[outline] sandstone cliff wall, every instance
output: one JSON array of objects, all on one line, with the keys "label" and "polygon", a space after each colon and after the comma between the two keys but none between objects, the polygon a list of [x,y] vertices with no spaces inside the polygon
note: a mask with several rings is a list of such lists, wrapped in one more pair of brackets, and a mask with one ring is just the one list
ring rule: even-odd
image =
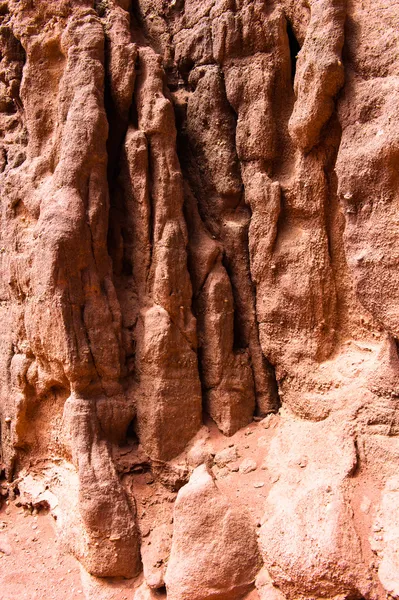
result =
[{"label": "sandstone cliff wall", "polygon": [[[30,502],[45,503],[30,496],[26,480],[32,476],[54,496],[60,540],[91,574],[101,577],[145,575],[135,598],[151,598],[157,589],[170,600],[369,598],[399,597],[398,461],[399,407],[399,129],[399,9],[393,0],[6,0],[0,2],[0,394],[1,470],[13,495],[25,489]],[[238,466],[232,443],[247,426],[248,442],[242,450],[256,453],[267,487],[246,484],[250,459]],[[159,492],[158,511],[142,514],[137,474],[146,474]],[[243,482],[245,502],[234,493],[235,477]],[[257,527],[250,506],[263,513]]]}]

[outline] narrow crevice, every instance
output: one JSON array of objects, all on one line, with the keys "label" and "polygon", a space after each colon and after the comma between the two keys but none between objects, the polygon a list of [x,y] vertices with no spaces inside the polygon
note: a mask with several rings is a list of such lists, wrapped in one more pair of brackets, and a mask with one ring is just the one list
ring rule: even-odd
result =
[{"label": "narrow crevice", "polygon": [[94,9],[97,13],[100,18],[104,17],[109,7],[108,4],[108,0],[95,0],[94,5]]},{"label": "narrow crevice", "polygon": [[163,586],[155,590],[155,596],[161,598],[159,599],[166,598],[167,595],[166,586]]},{"label": "narrow crevice", "polygon": [[[110,83],[110,75],[106,72],[104,91],[104,107],[109,128],[108,138],[106,142],[107,154],[108,157],[107,172],[108,187],[111,199],[114,186],[118,178],[118,171],[120,164],[120,160],[127,131],[129,124],[129,120],[125,121],[117,115],[112,97]],[[105,64],[108,63],[109,50],[107,41],[105,48]]]},{"label": "narrow crevice", "polygon": [[358,444],[358,441],[355,437],[354,441],[355,455],[355,460],[354,464],[352,468],[348,474],[348,477],[353,478],[359,473],[361,464],[360,461],[360,456]]},{"label": "narrow crevice", "polygon": [[[138,122],[139,120],[138,116],[138,112],[134,96],[133,97],[129,113],[129,125],[133,126],[135,128],[134,129],[138,130],[139,128]],[[136,75],[138,70],[136,67]]]},{"label": "narrow crevice", "polygon": [[327,135],[331,138],[328,140],[330,150],[327,163],[324,167],[325,176],[327,181],[328,199],[324,207],[325,226],[328,242],[328,249],[331,267],[333,264],[333,253],[334,255],[331,227],[332,220],[334,219],[334,212],[339,208],[338,189],[338,181],[335,169],[335,165],[341,141],[342,133],[341,128],[336,113],[334,113],[328,123]]},{"label": "narrow crevice", "polygon": [[334,261],[334,253],[332,236],[331,229],[331,223],[334,217],[333,211],[337,209],[338,205],[337,188],[338,186],[337,177],[334,171],[330,173],[326,173],[328,190],[329,202],[327,207],[325,207],[325,227],[327,238],[327,245],[330,264],[333,271],[334,276],[335,274],[333,267]]},{"label": "narrow crevice", "polygon": [[155,204],[153,194],[153,175],[154,171],[153,164],[153,158],[151,150],[151,143],[146,134],[147,148],[147,153],[148,161],[147,165],[148,169],[147,173],[148,191],[149,224],[149,260],[146,284],[147,290],[149,285],[153,272],[154,241],[155,237]]},{"label": "narrow crevice", "polygon": [[[132,3],[131,1],[130,16],[132,39],[141,47],[153,46],[153,44],[150,44],[148,40],[149,36],[148,28],[147,27],[145,17],[142,13],[138,2],[134,1]],[[154,48],[158,54],[162,54],[162,49],[158,47],[159,48]]]},{"label": "narrow crevice", "polygon": [[178,67],[178,72],[184,83],[184,87],[189,90],[189,76],[192,70],[195,66],[195,62],[192,58],[188,57],[185,57],[179,62]]},{"label": "narrow crevice", "polygon": [[280,211],[278,215],[276,226],[276,234],[274,238],[272,246],[270,249],[270,256],[273,256],[275,254],[279,237],[281,233],[287,225],[288,218],[287,217],[287,201],[284,190],[281,186],[280,189]]},{"label": "narrow crevice", "polygon": [[207,418],[212,419],[207,409],[207,395],[210,389],[206,386],[204,382],[205,380],[205,376],[203,366],[203,360],[202,356],[203,354],[201,345],[197,349],[197,358],[198,374],[201,387],[201,393],[202,417],[202,423],[205,424]]},{"label": "narrow crevice", "polygon": [[145,26],[145,21],[138,2],[133,2],[131,3],[130,12],[132,24],[133,25],[142,30]]},{"label": "narrow crevice", "polygon": [[346,335],[345,331],[352,317],[348,313],[353,293],[349,281],[349,268],[346,257],[344,240],[345,218],[338,194],[338,181],[335,166],[341,140],[342,131],[336,113],[333,113],[324,142],[329,150],[324,168],[326,180],[327,198],[324,207],[324,224],[327,240],[328,257],[335,289],[336,310],[335,337],[334,346],[341,335]]},{"label": "narrow crevice", "polygon": [[296,73],[296,69],[298,54],[301,49],[301,47],[296,37],[291,24],[288,20],[287,23],[287,32],[289,43],[291,63],[291,79],[293,83],[295,78]]},{"label": "narrow crevice", "polygon": [[137,417],[135,417],[129,424],[126,431],[126,439],[129,445],[137,444],[138,446],[139,442],[139,438],[137,432]]},{"label": "narrow crevice", "polygon": [[276,374],[275,366],[263,355],[264,362],[267,368],[271,375],[271,391],[270,389],[271,394],[274,398],[274,403],[273,412],[277,413],[282,406],[282,402],[279,391],[279,387]]},{"label": "narrow crevice", "polygon": [[222,258],[222,262],[230,281],[233,298],[233,308],[234,312],[233,317],[233,326],[234,336],[233,351],[237,352],[248,347],[248,340],[244,330],[243,320],[239,314],[237,298],[237,291],[234,284],[234,277],[233,268],[228,257],[224,251]]}]

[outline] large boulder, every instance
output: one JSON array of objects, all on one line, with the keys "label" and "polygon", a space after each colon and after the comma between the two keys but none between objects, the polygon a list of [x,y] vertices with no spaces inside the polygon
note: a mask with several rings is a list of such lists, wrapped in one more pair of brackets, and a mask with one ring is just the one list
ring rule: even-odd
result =
[{"label": "large boulder", "polygon": [[168,600],[233,600],[241,598],[251,587],[261,563],[254,526],[245,508],[232,506],[230,500],[219,491],[212,476],[204,464],[194,470],[189,482],[178,493],[174,511],[174,527],[171,553],[165,578]]},{"label": "large boulder", "polygon": [[266,567],[275,585],[287,596],[292,598],[355,597],[369,592],[361,545],[356,529],[348,488],[349,481],[357,469],[357,457],[353,434],[349,427],[331,419],[318,424],[294,418],[288,414],[283,417],[283,423],[271,444],[266,463],[274,484],[271,489],[266,504],[260,535],[261,546]]}]

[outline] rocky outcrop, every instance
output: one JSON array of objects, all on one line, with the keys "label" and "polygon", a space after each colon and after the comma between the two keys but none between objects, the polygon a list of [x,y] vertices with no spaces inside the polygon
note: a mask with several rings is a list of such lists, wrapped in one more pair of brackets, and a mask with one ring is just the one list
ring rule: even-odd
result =
[{"label": "rocky outcrop", "polygon": [[4,0],[0,2],[0,436],[0,493],[36,510],[46,507],[55,515],[62,545],[94,576],[132,578],[138,574],[136,598],[168,597],[174,600],[320,598],[378,600],[398,596],[396,442],[399,430],[398,285],[398,77],[397,6],[391,0],[170,0]]}]

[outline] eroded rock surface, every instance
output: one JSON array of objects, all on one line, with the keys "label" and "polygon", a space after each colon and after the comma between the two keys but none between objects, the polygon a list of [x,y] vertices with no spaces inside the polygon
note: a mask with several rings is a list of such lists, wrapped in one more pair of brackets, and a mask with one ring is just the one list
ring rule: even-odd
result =
[{"label": "eroded rock surface", "polygon": [[218,600],[242,598],[243,594],[250,589],[261,563],[254,525],[249,514],[245,510],[231,506],[229,499],[220,492],[206,466],[202,465],[194,470],[189,482],[179,492],[176,499],[174,511],[174,522],[172,546],[165,579],[168,599],[176,600],[189,597],[193,600],[200,600],[204,598],[214,598]]},{"label": "eroded rock surface", "polygon": [[[0,1],[0,478],[0,500],[52,513],[61,543],[93,577],[138,578],[129,590],[138,598],[168,598],[172,600],[319,600],[399,599],[398,527],[399,335],[398,172],[399,10],[392,0],[4,0]],[[87,597],[101,596],[101,584]]]}]

